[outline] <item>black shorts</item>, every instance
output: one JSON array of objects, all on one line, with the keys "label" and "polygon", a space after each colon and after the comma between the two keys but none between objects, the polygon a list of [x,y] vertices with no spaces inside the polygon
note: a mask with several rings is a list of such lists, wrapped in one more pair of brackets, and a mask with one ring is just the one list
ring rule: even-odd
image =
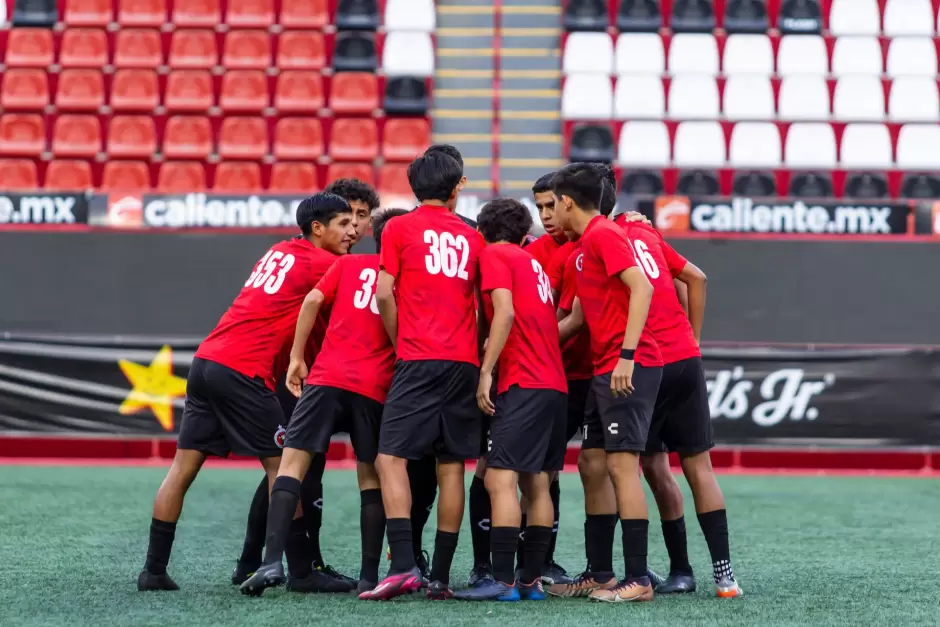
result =
[{"label": "black shorts", "polygon": [[382,416],[379,445],[379,453],[416,461],[431,451],[442,461],[460,461],[478,458],[484,420],[475,398],[480,373],[477,367],[470,363],[440,360],[400,361],[395,364],[395,371]]},{"label": "black shorts", "polygon": [[588,399],[590,395],[591,387],[591,379],[583,380],[568,380],[566,437],[566,442],[571,440],[582,428],[585,419],[585,415],[588,408]]},{"label": "black shorts", "polygon": [[595,376],[592,382],[593,400],[594,406],[590,407],[585,419],[583,449],[602,448],[608,452],[645,452],[655,404],[662,375],[662,368],[643,367],[637,363],[634,370],[633,378],[634,392],[627,397],[614,397],[610,389],[611,372]]},{"label": "black shorts", "polygon": [[709,450],[714,447],[707,388],[702,361],[699,356],[665,365],[655,406],[646,453],[675,452],[684,456],[693,455]]},{"label": "black shorts", "polygon": [[383,405],[374,399],[347,390],[329,386],[308,385],[304,389],[288,425],[285,443],[286,447],[303,450],[316,454],[327,454],[331,438],[337,432],[348,432],[357,461],[373,464],[377,455],[378,441]]},{"label": "black shorts", "polygon": [[261,458],[280,456],[283,443],[284,430],[281,425],[286,422],[276,394],[268,388],[260,377],[251,378],[221,364],[195,357],[188,374],[186,401],[176,448],[192,450],[223,457],[230,453]]},{"label": "black shorts", "polygon": [[286,387],[286,376],[278,385],[276,391],[277,397],[286,420],[290,420],[291,417],[299,399],[293,395],[293,393]]},{"label": "black shorts", "polygon": [[490,425],[490,443],[487,459],[487,467],[530,473],[557,471],[563,469],[567,443],[565,436],[566,424],[566,394],[556,390],[542,389],[525,389],[514,385],[497,397],[495,414]]}]

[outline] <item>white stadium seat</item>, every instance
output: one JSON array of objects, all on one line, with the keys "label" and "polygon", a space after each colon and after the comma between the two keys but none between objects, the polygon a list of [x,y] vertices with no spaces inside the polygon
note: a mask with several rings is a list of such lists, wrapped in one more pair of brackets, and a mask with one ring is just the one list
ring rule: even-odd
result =
[{"label": "white stadium seat", "polygon": [[426,32],[434,32],[436,24],[436,11],[434,0],[386,0],[384,24],[386,31],[406,30]]},{"label": "white stadium seat", "polygon": [[724,74],[752,73],[769,75],[774,73],[774,58],[770,39],[764,34],[732,34],[727,39],[725,43],[723,61],[723,70]]},{"label": "white stadium seat", "polygon": [[676,34],[671,41],[669,51],[669,61],[668,70],[671,74],[692,73],[699,73],[715,75],[719,74],[719,60],[717,42],[712,34]]},{"label": "white stadium seat", "polygon": [[830,104],[828,87],[823,76],[809,75],[793,75],[782,78],[779,96],[778,113],[780,118],[788,120],[824,120],[829,118],[830,112]]},{"label": "white stadium seat", "polygon": [[391,76],[419,76],[428,77],[434,75],[434,64],[435,56],[430,34],[417,32],[394,31],[387,34],[384,44],[382,67],[385,73]]},{"label": "white stadium seat", "polygon": [[607,120],[613,118],[613,91],[610,76],[599,74],[577,74],[566,77],[562,98],[562,115],[563,119]]},{"label": "white stadium seat", "polygon": [[899,37],[891,40],[888,50],[887,59],[887,73],[892,76],[912,75],[935,76],[938,70],[936,49],[933,40],[927,37]]},{"label": "white stadium seat", "polygon": [[662,80],[659,75],[643,74],[618,76],[616,83],[614,101],[614,117],[621,120],[632,119],[662,119],[665,114],[665,98]]},{"label": "white stadium seat", "polygon": [[836,145],[834,133],[830,125],[825,123],[797,123],[790,126],[787,135],[785,145],[785,162],[787,166],[795,168],[833,168],[836,163]]},{"label": "white stadium seat", "polygon": [[719,117],[720,107],[719,94],[716,81],[712,76],[699,74],[673,75],[669,90],[668,103],[668,112],[670,117],[678,119],[713,119]]},{"label": "white stadium seat", "polygon": [[777,59],[777,70],[780,75],[805,74],[815,74],[826,75],[829,71],[828,55],[824,39],[817,35],[787,35],[781,38]]},{"label": "white stadium seat", "polygon": [[837,36],[848,35],[877,35],[880,31],[880,13],[877,0],[833,0],[830,11],[829,26],[831,33]]},{"label": "white stadium seat", "polygon": [[940,100],[936,80],[932,77],[906,76],[894,79],[892,83],[889,98],[889,119],[893,121],[922,121],[927,122],[940,120]]},{"label": "white stadium seat", "polygon": [[726,81],[723,98],[724,103],[723,112],[726,117],[731,120],[741,120],[745,119],[766,120],[773,119],[775,115],[774,97],[772,85],[769,77],[760,75],[743,74],[730,76]]},{"label": "white stadium seat", "polygon": [[616,51],[616,74],[630,74],[641,73],[662,74],[665,70],[665,55],[661,37],[654,33],[632,33],[620,35],[617,40]]},{"label": "white stadium seat", "polygon": [[902,169],[921,170],[935,170],[940,169],[940,126],[923,124],[909,124],[902,126],[898,137],[896,162],[898,167]]},{"label": "white stadium seat", "polygon": [[735,125],[731,134],[729,154],[729,163],[732,167],[765,168],[774,168],[779,166],[781,161],[781,143],[778,129],[775,124],[767,122],[743,122]]},{"label": "white stadium seat", "polygon": [[883,17],[884,23],[884,34],[889,37],[908,35],[918,35],[931,36],[934,31],[934,18],[931,0],[887,0]]},{"label": "white stadium seat", "polygon": [[563,70],[564,74],[583,73],[589,73],[612,74],[614,67],[614,52],[613,43],[609,35],[605,33],[589,32],[574,32],[569,35],[566,41],[563,58]]},{"label": "white stadium seat", "polygon": [[883,71],[883,57],[881,47],[876,37],[862,36],[848,36],[838,38],[834,46],[832,60],[832,73],[837,76],[848,74],[875,74],[880,75]]},{"label": "white stadium seat", "polygon": [[881,124],[848,124],[843,133],[841,147],[841,166],[850,169],[885,168],[892,166],[892,152],[890,136],[887,127]]},{"label": "white stadium seat", "polygon": [[875,75],[860,75],[841,76],[836,85],[833,100],[833,118],[838,120],[861,121],[881,121],[885,115],[885,105],[884,90],[880,77]]},{"label": "white stadium seat", "polygon": [[625,166],[665,167],[670,163],[670,148],[668,132],[666,126],[661,121],[651,122],[634,121],[625,123],[620,134],[618,150],[618,163]]},{"label": "white stadium seat", "polygon": [[674,146],[674,162],[677,167],[722,167],[726,160],[726,147],[724,134],[719,122],[682,122],[677,128]]}]

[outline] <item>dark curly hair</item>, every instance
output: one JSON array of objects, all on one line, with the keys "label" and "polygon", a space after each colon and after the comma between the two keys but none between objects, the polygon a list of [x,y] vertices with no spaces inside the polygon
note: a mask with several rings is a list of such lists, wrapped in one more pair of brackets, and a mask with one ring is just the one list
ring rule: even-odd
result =
[{"label": "dark curly hair", "polygon": [[335,194],[343,198],[348,202],[359,201],[364,203],[369,207],[370,211],[374,211],[380,204],[379,197],[374,188],[368,184],[358,179],[354,179],[345,178],[333,181],[323,192]]},{"label": "dark curly hair", "polygon": [[527,207],[517,200],[509,198],[497,198],[485,204],[478,215],[477,220],[479,231],[487,242],[494,242],[503,241],[519,244],[528,233],[533,223],[531,215]]},{"label": "dark curly hair", "polygon": [[381,242],[382,234],[386,225],[392,218],[407,214],[409,210],[398,208],[391,208],[383,211],[373,217],[372,227],[374,240],[376,245],[376,253],[381,253]]}]

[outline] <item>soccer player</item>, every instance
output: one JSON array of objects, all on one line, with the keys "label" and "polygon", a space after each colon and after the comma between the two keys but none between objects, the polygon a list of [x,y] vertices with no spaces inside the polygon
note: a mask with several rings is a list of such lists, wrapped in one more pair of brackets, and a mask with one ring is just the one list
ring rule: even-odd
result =
[{"label": "soccer player", "polygon": [[[493,578],[480,579],[477,586],[458,592],[455,597],[467,600],[544,600],[541,572],[552,539],[553,509],[550,492],[551,473],[559,471],[564,465],[567,385],[562,364],[555,311],[549,281],[540,263],[521,246],[533,222],[527,208],[517,201],[503,198],[486,204],[478,217],[479,229],[488,245],[480,255],[480,281],[485,313],[490,326],[476,397],[481,410],[492,417],[485,480],[492,507],[491,535]],[[513,568],[522,518],[517,490],[520,486],[527,501],[526,554],[518,581]],[[496,402],[490,397],[497,363],[499,368]]]},{"label": "soccer player", "polygon": [[[585,422],[583,448],[603,448],[606,454],[606,465],[613,484],[623,536],[623,551],[626,574],[621,582],[592,580],[582,582],[581,595],[590,588],[589,599],[610,602],[653,600],[653,590],[647,571],[648,520],[645,497],[639,477],[639,454],[644,451],[662,371],[662,361],[658,346],[648,331],[644,330],[653,290],[649,280],[636,263],[633,249],[624,232],[598,212],[606,189],[605,174],[591,164],[572,164],[556,172],[552,182],[559,226],[580,236],[581,254],[576,263],[578,296],[590,334],[594,367],[592,390],[596,411],[588,412]],[[592,551],[590,568],[612,574],[611,546]]]},{"label": "soccer player", "polygon": [[416,159],[408,168],[409,185],[422,206],[390,223],[384,230],[376,297],[380,312],[399,359],[384,409],[376,465],[381,481],[391,559],[389,576],[373,590],[359,595],[363,599],[387,599],[418,589],[421,575],[415,564],[411,523],[411,497],[406,460],[419,460],[431,449],[438,458],[437,474],[440,487],[438,526],[427,594],[430,599],[450,598],[449,575],[464,509],[464,462],[478,456],[482,419],[476,401],[479,361],[476,309],[477,260],[483,245],[482,237],[453,213],[463,172],[459,164],[446,154],[431,152]]},{"label": "soccer player", "polygon": [[[300,397],[287,430],[284,453],[272,490],[267,529],[267,549],[263,565],[240,587],[243,594],[260,595],[265,588],[279,585],[285,581],[282,558],[289,534],[302,534],[305,530],[294,517],[301,492],[301,484],[315,455],[325,455],[332,435],[339,431],[349,431],[357,462],[357,474],[361,497],[360,523],[362,544],[362,561],[358,586],[360,593],[376,585],[385,524],[380,487],[374,465],[383,403],[391,380],[394,364],[394,352],[375,305],[374,290],[378,272],[378,255],[347,255],[336,262],[304,300],[297,322],[288,374],[288,385],[292,393]],[[312,369],[306,367],[305,350],[318,313],[325,307],[332,307],[332,313],[323,344]],[[381,234],[388,220],[408,212],[402,210],[391,210],[376,218],[374,229],[377,250],[381,250]],[[301,394],[302,381],[307,383]]]},{"label": "soccer player", "polygon": [[339,255],[347,252],[355,236],[349,205],[339,196],[321,193],[304,200],[297,209],[297,221],[303,235],[274,245],[258,262],[241,291],[215,328],[197,350],[188,378],[186,402],[175,457],[155,499],[146,564],[138,579],[138,590],[175,590],[179,588],[169,577],[166,570],[184,497],[208,455],[227,456],[230,452],[259,458],[272,484],[280,461],[284,418],[274,390],[276,385],[275,361],[282,346],[288,341],[302,300]]}]

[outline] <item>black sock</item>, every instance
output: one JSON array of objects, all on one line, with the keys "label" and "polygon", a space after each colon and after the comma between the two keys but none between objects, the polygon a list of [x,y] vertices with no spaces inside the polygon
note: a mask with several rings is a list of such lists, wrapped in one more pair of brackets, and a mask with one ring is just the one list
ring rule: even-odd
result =
[{"label": "black sock", "polygon": [[167,522],[152,518],[149,539],[149,544],[145,564],[145,570],[154,574],[165,574],[174,539],[177,524],[173,522]]},{"label": "black sock", "polygon": [[[587,515],[585,526],[586,549],[589,567],[592,573],[612,576],[613,547],[614,535],[618,518],[616,514],[603,515]],[[604,582],[608,579],[600,579]]]},{"label": "black sock", "polygon": [[554,553],[556,545],[560,518],[560,488],[557,476],[550,486],[550,493],[553,505],[554,514],[552,534],[548,550],[545,559],[545,564],[550,564],[554,563]]},{"label": "black sock", "polygon": [[515,582],[513,563],[513,559],[516,553],[517,546],[520,529],[516,527],[493,527],[491,533],[492,559],[493,573],[496,580],[511,585]]},{"label": "black sock", "polygon": [[491,514],[491,503],[489,494],[486,489],[482,478],[474,476],[469,491],[469,515],[471,530],[471,536],[474,560],[474,566],[489,565],[490,559],[490,536]]},{"label": "black sock", "polygon": [[662,529],[664,540],[670,560],[670,574],[684,574],[691,575],[692,571],[688,557],[686,528],[683,516],[675,520],[662,520]]},{"label": "black sock", "polygon": [[304,478],[301,489],[301,495],[303,511],[303,518],[308,539],[308,547],[313,563],[321,568],[324,564],[320,548],[320,532],[322,524],[323,492],[322,478],[324,473],[326,460],[324,455],[316,454],[312,459],[310,468]]},{"label": "black sock", "polygon": [[407,467],[412,496],[411,521],[411,527],[413,550],[414,556],[419,556],[422,551],[423,532],[432,510],[437,491],[436,459],[432,454],[417,460],[408,461]]},{"label": "black sock", "polygon": [[546,563],[546,555],[551,544],[553,533],[552,528],[545,526],[527,526],[525,536],[525,555],[522,576],[522,583],[530,584],[541,577],[541,566]]},{"label": "black sock", "polygon": [[525,558],[525,533],[527,526],[527,517],[525,513],[522,513],[521,520],[520,529],[517,540],[517,544],[516,557],[517,561],[516,570],[520,570],[524,568]]},{"label": "black sock", "polygon": [[412,541],[411,519],[399,518],[388,518],[387,523],[387,537],[391,556],[390,575],[409,571],[415,567],[415,562]]},{"label": "black sock", "polygon": [[307,524],[302,515],[301,517],[290,522],[285,553],[287,560],[288,570],[292,578],[304,578],[310,575],[312,571],[312,554],[309,539],[307,535]]},{"label": "black sock", "polygon": [[647,576],[648,527],[648,520],[642,519],[621,519],[623,552],[625,565],[625,579],[631,579]]},{"label": "black sock", "polygon": [[697,515],[698,519],[706,540],[710,553],[713,565],[713,573],[716,584],[723,577],[730,577],[733,581],[734,577],[730,557],[729,535],[726,510],[722,509]]},{"label": "black sock", "polygon": [[432,558],[431,577],[431,581],[439,581],[445,585],[449,585],[449,577],[452,563],[458,542],[458,533],[447,532],[438,530],[435,539],[434,553]]},{"label": "black sock", "polygon": [[261,563],[265,541],[267,518],[269,503],[268,483],[267,476],[263,476],[253,496],[249,510],[246,532],[241,556],[239,561],[247,565],[255,566]]},{"label": "black sock", "polygon": [[284,476],[276,478],[272,488],[272,492],[267,516],[264,564],[272,564],[281,562],[286,549],[291,542],[290,536],[293,534],[292,521],[300,495],[300,482],[296,479],[289,477]]},{"label": "black sock", "polygon": [[360,578],[374,583],[378,581],[378,572],[385,532],[385,515],[380,488],[361,491],[361,500],[360,523],[362,555],[361,559]]}]

